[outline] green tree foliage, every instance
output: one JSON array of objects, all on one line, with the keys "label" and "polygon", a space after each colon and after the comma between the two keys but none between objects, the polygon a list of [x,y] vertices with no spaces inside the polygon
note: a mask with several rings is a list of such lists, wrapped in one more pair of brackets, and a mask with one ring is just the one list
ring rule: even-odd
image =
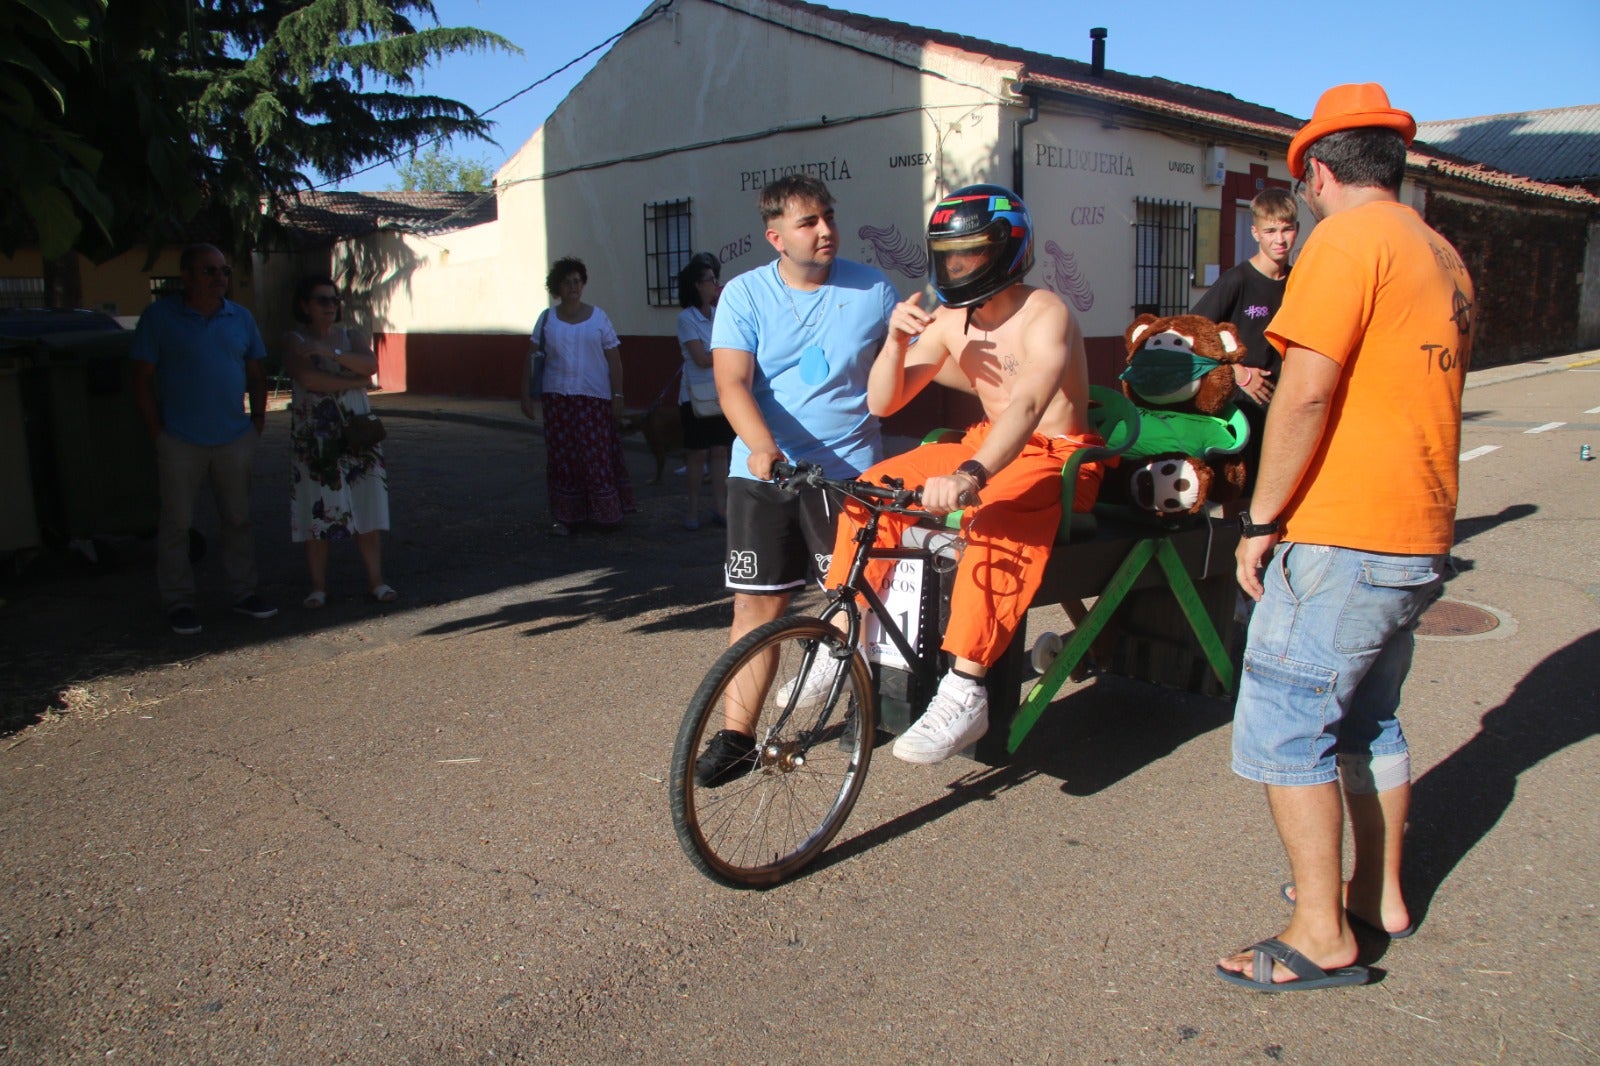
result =
[{"label": "green tree foliage", "polygon": [[[37,240],[48,257],[75,247],[93,248],[111,243],[116,220],[162,207],[174,214],[192,214],[200,207],[199,185],[186,179],[186,134],[177,110],[159,106],[155,68],[139,56],[133,42],[142,37],[156,38],[161,12],[149,17],[128,9],[111,10],[106,0],[24,0],[0,5],[0,179],[6,195],[0,195],[0,248],[9,253],[18,242]],[[171,182],[166,199],[150,196],[150,189]]]},{"label": "green tree foliage", "polygon": [[[370,163],[441,137],[486,135],[489,123],[458,101],[413,92],[416,76],[429,62],[454,53],[515,47],[497,35],[471,28],[441,28],[431,0],[5,0],[0,11],[0,178],[13,196],[0,196],[0,251],[36,240],[47,256],[71,249],[99,259],[138,244],[180,240],[200,215],[238,251],[258,241],[284,197],[309,185],[311,172],[337,180]],[[413,16],[436,24],[419,30]]]},{"label": "green tree foliage", "polygon": [[435,145],[412,154],[406,161],[396,163],[395,168],[401,182],[399,189],[407,191],[487,191],[491,186],[493,173],[487,161],[482,159],[465,159],[445,154]]}]

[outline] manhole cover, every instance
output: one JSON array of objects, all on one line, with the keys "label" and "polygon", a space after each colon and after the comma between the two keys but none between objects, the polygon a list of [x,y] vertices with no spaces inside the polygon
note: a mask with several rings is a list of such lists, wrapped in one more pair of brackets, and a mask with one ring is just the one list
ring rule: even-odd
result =
[{"label": "manhole cover", "polygon": [[1500,626],[1500,620],[1492,612],[1471,604],[1441,599],[1429,608],[1424,614],[1416,633],[1421,636],[1438,637],[1473,636],[1489,632]]}]

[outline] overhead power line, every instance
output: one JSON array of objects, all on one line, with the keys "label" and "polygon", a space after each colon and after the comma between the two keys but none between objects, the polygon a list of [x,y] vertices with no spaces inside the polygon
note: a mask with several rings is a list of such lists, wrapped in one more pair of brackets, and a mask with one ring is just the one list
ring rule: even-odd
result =
[{"label": "overhead power line", "polygon": [[[663,0],[663,2],[647,11],[628,26],[591,47],[578,56],[490,107],[478,113],[480,117],[488,115],[553,79],[598,52],[602,51],[630,32],[669,10],[677,0]],[[327,180],[309,187],[309,191],[317,191],[396,162],[404,155],[413,155],[418,151],[446,139],[446,135],[441,134],[416,143],[404,153],[396,153],[352,172],[340,178]]]}]

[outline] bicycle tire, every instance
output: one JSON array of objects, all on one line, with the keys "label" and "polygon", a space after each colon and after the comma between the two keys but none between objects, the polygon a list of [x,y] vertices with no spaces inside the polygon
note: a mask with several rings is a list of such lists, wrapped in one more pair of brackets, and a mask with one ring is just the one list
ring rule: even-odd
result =
[{"label": "bicycle tire", "polygon": [[[796,707],[784,721],[779,696],[785,682],[795,677],[812,647],[814,668],[846,646],[843,634],[816,618],[788,617],[761,625],[726,650],[717,660],[691,699],[674,747],[669,788],[673,828],[689,860],[706,876],[736,888],[773,887],[811,863],[828,845],[849,816],[869,768],[876,730],[876,706],[870,672],[861,654],[850,653],[845,681],[825,718],[823,704]],[[757,746],[748,772],[713,787],[696,784],[694,762],[724,721],[723,700],[729,687],[759,655],[777,654],[776,670],[760,705],[756,729]]]}]

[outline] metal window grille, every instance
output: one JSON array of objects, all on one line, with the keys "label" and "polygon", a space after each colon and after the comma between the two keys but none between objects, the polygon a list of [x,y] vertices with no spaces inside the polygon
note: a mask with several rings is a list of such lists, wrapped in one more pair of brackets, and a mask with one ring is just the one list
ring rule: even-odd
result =
[{"label": "metal window grille", "polygon": [[1136,202],[1135,314],[1150,313],[1165,316],[1185,313],[1189,305],[1192,205],[1182,202],[1138,198]]},{"label": "metal window grille", "polygon": [[690,198],[645,204],[644,209],[647,299],[650,306],[676,306],[678,302],[677,275],[692,257]]},{"label": "metal window grille", "polygon": [[159,298],[170,295],[180,295],[182,291],[181,276],[174,275],[172,276],[153,276],[148,279],[150,300],[154,301]]},{"label": "metal window grille", "polygon": [[45,306],[45,292],[44,277],[18,277],[0,278],[0,307],[13,308],[36,308]]}]

